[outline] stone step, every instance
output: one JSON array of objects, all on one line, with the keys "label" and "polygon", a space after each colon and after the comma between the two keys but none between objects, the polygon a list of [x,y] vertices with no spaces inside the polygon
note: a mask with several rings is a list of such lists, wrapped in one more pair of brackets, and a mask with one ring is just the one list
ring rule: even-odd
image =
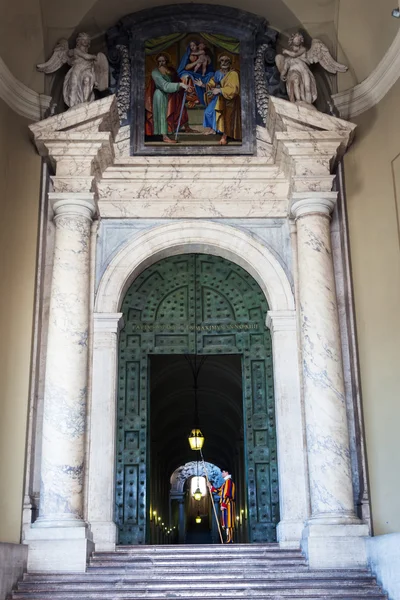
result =
[{"label": "stone step", "polygon": [[331,590],[323,588],[296,590],[281,589],[268,592],[262,589],[259,593],[252,589],[234,591],[226,590],[211,594],[205,594],[201,589],[188,592],[177,592],[169,590],[164,593],[159,591],[154,593],[146,591],[142,593],[135,590],[130,591],[120,590],[105,590],[94,592],[66,592],[62,591],[38,592],[13,592],[11,600],[140,600],[144,599],[159,600],[167,600],[172,598],[182,600],[207,598],[207,600],[231,600],[235,599],[248,600],[256,598],[262,600],[280,600],[281,598],[297,600],[301,599],[314,600],[327,600],[331,599],[342,600],[370,599],[379,600],[387,600],[387,596],[375,588],[367,590],[362,589],[336,590]]},{"label": "stone step", "polygon": [[[134,561],[130,561],[117,559],[113,560],[107,560],[93,559],[89,562],[91,567],[105,567],[109,566],[115,568],[119,567],[140,569],[153,567],[157,569],[161,567],[165,569],[167,568],[184,569],[189,566],[187,561],[172,560],[161,560],[156,563],[146,563]],[[232,570],[249,566],[249,561],[243,559],[240,561],[218,560],[218,565],[215,561],[204,561],[199,559],[190,561],[190,566],[194,569],[201,567],[217,570],[220,572],[226,569]],[[272,560],[264,559],[262,560],[255,560],[251,561],[253,568],[261,568],[265,569],[269,568],[290,567],[296,568],[299,566],[307,566],[299,561],[288,560],[284,561],[280,560]]]},{"label": "stone step", "polygon": [[233,556],[237,554],[245,556],[263,555],[274,556],[302,556],[301,551],[286,549],[288,550],[259,549],[253,549],[237,548],[230,546],[235,549],[230,552],[228,549],[229,546],[222,546],[217,551],[213,550],[213,546],[209,545],[207,550],[199,550],[200,544],[198,547],[194,547],[189,550],[185,551],[178,547],[173,547],[167,550],[144,550],[140,552],[136,550],[118,550],[114,552],[96,552],[96,554],[132,555],[143,556],[167,556],[174,555],[178,553],[185,556],[200,555],[227,556],[225,555]]},{"label": "stone step", "polygon": [[94,553],[93,558],[111,559],[113,560],[132,559],[145,561],[146,560],[155,560],[179,558],[186,561],[193,560],[198,558],[204,560],[208,559],[211,560],[228,560],[243,559],[248,560],[259,559],[282,560],[286,559],[295,560],[304,560],[304,556],[300,553],[296,554],[282,553],[264,553],[260,552],[248,553],[237,552],[232,554],[228,553],[198,553],[194,552],[187,554],[177,551],[173,553],[156,553],[152,554],[126,553],[102,553],[98,552]]},{"label": "stone step", "polygon": [[147,552],[152,552],[156,553],[163,552],[172,552],[176,550],[183,552],[189,553],[195,550],[198,552],[219,552],[224,551],[232,553],[239,550],[251,552],[256,551],[274,551],[279,553],[286,552],[292,552],[301,553],[300,548],[292,549],[283,548],[277,543],[264,543],[260,544],[254,543],[235,543],[230,545],[217,543],[219,544],[177,544],[137,545],[133,546],[125,545],[120,545],[116,546],[115,553],[126,552],[132,552],[136,553]]},{"label": "stone step", "polygon": [[[348,570],[312,571],[307,570],[301,571],[262,571],[250,567],[242,571],[236,571],[229,573],[212,574],[207,577],[208,581],[218,580],[223,581],[235,578],[267,580],[271,581],[280,580],[301,582],[306,581],[331,581],[340,582],[348,580],[375,583],[375,580],[367,570],[362,570],[349,572]],[[164,581],[172,580],[176,582],[176,574],[166,570],[160,573],[159,571],[152,573],[147,571],[133,574],[123,571],[119,574],[111,573],[107,570],[95,570],[89,569],[87,573],[78,574],[74,573],[66,574],[24,573],[23,581],[29,581],[33,583],[78,582],[85,583],[89,581],[99,582],[112,584],[122,582],[135,582],[139,579],[149,579],[162,576]],[[181,573],[180,580],[182,581],[186,579],[203,581],[203,575],[194,570],[190,572]]]},{"label": "stone step", "polygon": [[[180,567],[176,568],[172,567],[159,569],[151,569],[151,577],[161,577],[165,574],[171,573],[176,577],[182,574],[192,575],[197,573],[205,577],[214,574],[220,574],[221,570],[217,564],[212,567]],[[141,572],[145,573],[149,571],[139,567],[135,568],[123,566],[117,568],[111,565],[102,567],[88,566],[88,573],[92,573],[110,575],[136,575]],[[245,564],[240,567],[236,566],[224,568],[224,573],[232,574],[250,571],[258,573],[262,570],[267,573],[276,573],[283,577],[294,571],[293,566],[285,567],[280,566],[272,569],[260,569],[259,567],[255,569]],[[305,565],[295,567],[296,572],[304,573],[308,572],[308,567]]]},{"label": "stone step", "polygon": [[92,557],[86,573],[27,573],[11,596],[10,600],[214,600],[386,600],[386,596],[380,589],[367,569],[350,569],[310,570],[300,550],[280,549],[276,544],[263,545],[203,546],[166,546],[120,547],[114,552],[96,552]]},{"label": "stone step", "polygon": [[[298,586],[319,587],[322,585],[327,588],[344,586],[345,587],[361,587],[370,586],[376,583],[370,579],[365,579],[329,580],[322,578],[314,580],[282,580],[270,580],[259,577],[248,581],[239,578],[228,582],[231,589],[247,587],[251,585],[252,589],[261,588],[289,588]],[[205,582],[203,577],[199,577],[192,579],[188,578],[185,580],[181,578],[178,581],[172,577],[168,579],[163,579],[162,582],[146,581],[146,585],[141,579],[134,580],[122,578],[117,582],[119,590],[125,587],[131,587],[133,583],[136,589],[147,589],[149,590],[168,587],[171,589],[196,588],[200,586],[205,590],[210,589],[223,588],[226,584],[226,580],[218,580],[215,576],[215,580],[208,578]],[[64,589],[66,590],[74,588],[84,589],[89,588],[93,589],[102,588],[106,585],[110,585],[110,581],[86,581],[81,579],[77,581],[65,581],[49,582],[48,580],[42,581],[21,581],[18,585],[18,589],[43,589],[45,585],[47,589]]]},{"label": "stone step", "polygon": [[232,557],[228,554],[194,554],[187,555],[177,552],[174,554],[123,554],[119,553],[115,555],[104,553],[96,553],[93,555],[92,560],[109,560],[145,562],[153,562],[179,560],[186,562],[191,562],[199,560],[204,561],[227,560],[245,560],[249,561],[258,560],[267,560],[275,562],[281,562],[289,560],[293,562],[304,562],[304,558],[301,554],[295,555],[275,554],[232,554]]}]

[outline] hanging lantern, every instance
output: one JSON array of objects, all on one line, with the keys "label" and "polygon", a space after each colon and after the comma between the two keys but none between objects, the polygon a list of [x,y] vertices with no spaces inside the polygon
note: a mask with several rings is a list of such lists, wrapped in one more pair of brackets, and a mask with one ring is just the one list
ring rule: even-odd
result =
[{"label": "hanging lantern", "polygon": [[199,463],[197,462],[196,464],[197,476],[192,478],[191,483],[191,492],[193,497],[196,501],[200,501],[206,492],[206,485],[204,477],[199,477]]},{"label": "hanging lantern", "polygon": [[189,355],[185,355],[185,357],[190,366],[193,375],[194,407],[194,411],[193,428],[190,433],[188,439],[191,450],[197,451],[201,451],[204,443],[204,437],[199,427],[198,397],[198,377],[201,369],[207,357],[203,355],[198,365],[197,363],[197,358],[195,354],[193,363]]},{"label": "hanging lantern", "polygon": [[202,520],[200,515],[198,510],[197,516],[195,520],[196,524],[200,524]]},{"label": "hanging lantern", "polygon": [[193,498],[197,501],[200,501],[202,499],[203,495],[199,487],[197,487],[197,488],[193,494]]},{"label": "hanging lantern", "polygon": [[200,429],[194,428],[189,435],[188,439],[190,446],[191,450],[199,451],[202,449],[204,442],[204,437]]}]

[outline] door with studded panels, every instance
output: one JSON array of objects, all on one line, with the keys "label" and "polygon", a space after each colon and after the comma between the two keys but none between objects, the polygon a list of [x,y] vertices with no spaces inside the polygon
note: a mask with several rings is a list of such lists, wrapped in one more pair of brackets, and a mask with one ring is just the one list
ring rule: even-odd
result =
[{"label": "door with studded panels", "polygon": [[249,537],[251,542],[271,542],[276,540],[276,528],[279,518],[278,480],[271,335],[265,324],[268,307],[265,297],[256,281],[241,267],[219,257],[201,254],[190,254],[166,258],[143,271],[128,289],[122,307],[125,325],[120,337],[117,421],[116,518],[120,544],[146,544],[149,471],[149,384],[148,359],[150,354],[195,354],[199,355],[240,354],[242,358],[243,386],[244,441]]}]

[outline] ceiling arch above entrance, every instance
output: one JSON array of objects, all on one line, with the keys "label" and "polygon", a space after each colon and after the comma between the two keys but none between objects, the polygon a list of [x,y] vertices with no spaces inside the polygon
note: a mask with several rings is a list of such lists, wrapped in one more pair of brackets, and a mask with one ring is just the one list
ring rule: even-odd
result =
[{"label": "ceiling arch above entrance", "polygon": [[281,264],[270,249],[242,230],[231,226],[210,221],[187,220],[160,225],[145,231],[123,247],[110,262],[102,277],[97,291],[95,312],[115,313],[119,310],[126,291],[134,279],[145,269],[164,257],[188,253],[206,253],[224,258],[242,267],[257,281],[267,300],[270,310],[275,311],[294,310],[295,306],[293,292],[288,278]]},{"label": "ceiling arch above entrance", "polygon": [[[184,490],[184,486],[187,480],[192,477],[197,475],[198,462],[194,461],[191,461],[177,468],[173,473],[170,480],[171,484],[171,493],[182,493]],[[221,471],[219,467],[209,462],[205,462],[206,469],[210,480],[218,480],[221,476]],[[204,474],[201,468],[200,477]]]}]

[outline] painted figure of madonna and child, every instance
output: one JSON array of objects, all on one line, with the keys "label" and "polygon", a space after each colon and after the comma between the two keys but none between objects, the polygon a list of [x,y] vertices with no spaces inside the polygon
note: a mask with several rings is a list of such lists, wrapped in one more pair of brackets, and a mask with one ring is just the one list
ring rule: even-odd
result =
[{"label": "painted figure of madonna and child", "polygon": [[203,33],[193,34],[174,33],[166,36],[147,40],[145,46],[146,60],[145,113],[145,145],[163,145],[178,144],[187,146],[222,145],[241,145],[242,135],[240,85],[240,44],[238,40],[224,35]]}]

